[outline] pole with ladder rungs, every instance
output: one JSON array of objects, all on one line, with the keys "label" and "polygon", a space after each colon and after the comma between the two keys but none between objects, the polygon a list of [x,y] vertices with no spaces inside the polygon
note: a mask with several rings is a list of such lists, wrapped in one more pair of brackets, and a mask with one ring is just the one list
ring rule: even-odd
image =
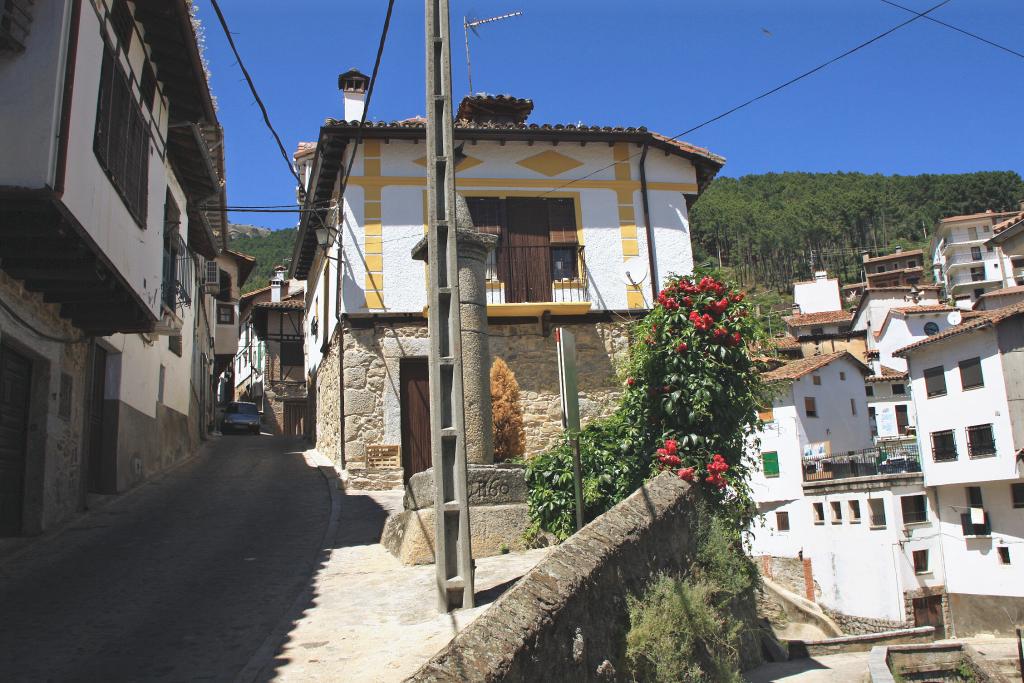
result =
[{"label": "pole with ladder rungs", "polygon": [[465,428],[455,202],[454,161],[448,0],[426,0],[426,77],[428,200],[429,376],[432,463],[435,489],[435,566],[440,611],[446,612],[456,608],[475,606],[467,488]]}]

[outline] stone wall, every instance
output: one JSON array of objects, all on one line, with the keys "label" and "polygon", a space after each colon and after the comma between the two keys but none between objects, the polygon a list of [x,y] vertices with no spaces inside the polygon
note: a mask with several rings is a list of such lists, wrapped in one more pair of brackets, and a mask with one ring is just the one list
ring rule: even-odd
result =
[{"label": "stone wall", "polygon": [[311,392],[315,391],[315,399],[311,403],[315,410],[315,420],[316,431],[314,435],[316,449],[339,468],[343,467],[340,448],[340,426],[339,422],[340,350],[341,332],[340,327],[333,336],[316,372],[315,389],[311,388]]},{"label": "stone wall", "polygon": [[[372,327],[354,327],[347,322],[344,332],[345,421],[344,430],[346,467],[358,467],[365,463],[366,445],[401,445],[400,381],[399,368],[401,358],[427,357],[428,353],[427,327],[422,318],[408,322],[377,324]],[[514,372],[520,387],[520,400],[523,407],[527,454],[536,453],[556,444],[562,433],[560,400],[554,335],[543,336],[539,323],[504,324],[492,321],[489,329],[491,358],[502,357]],[[590,322],[565,325],[576,334],[582,419],[585,423],[613,412],[622,391],[615,366],[625,359],[628,348],[628,322]]]},{"label": "stone wall", "polygon": [[[0,309],[0,343],[32,361],[32,392],[30,397],[28,442],[25,478],[23,530],[29,534],[38,533],[58,524],[78,510],[82,502],[81,466],[88,371],[89,343],[66,343],[41,337]],[[81,340],[81,332],[59,316],[59,305],[45,303],[41,295],[24,290],[20,282],[0,271],[0,298],[35,329],[56,339]],[[62,374],[70,379],[71,394],[67,412],[61,412]]]},{"label": "stone wall", "polygon": [[896,644],[931,643],[936,637],[935,629],[930,626],[907,628],[871,634],[845,636],[819,640],[787,640],[788,651],[791,659],[814,657],[836,654],[871,651],[875,646]]},{"label": "stone wall", "polygon": [[817,602],[821,594],[821,587],[813,578],[813,568],[809,559],[793,558],[766,555],[760,557],[757,563],[762,574],[787,590],[795,594]]},{"label": "stone wall", "polygon": [[503,680],[511,682],[616,680],[621,667],[622,645],[628,626],[627,595],[641,592],[653,577],[662,572],[686,572],[692,556],[695,540],[691,534],[694,496],[689,486],[668,474],[662,474],[559,546],[407,681],[418,682],[467,682]]},{"label": "stone wall", "polygon": [[839,625],[845,635],[860,635],[875,634],[907,628],[910,624],[899,621],[850,615],[844,614],[828,608],[821,605],[823,611]]}]

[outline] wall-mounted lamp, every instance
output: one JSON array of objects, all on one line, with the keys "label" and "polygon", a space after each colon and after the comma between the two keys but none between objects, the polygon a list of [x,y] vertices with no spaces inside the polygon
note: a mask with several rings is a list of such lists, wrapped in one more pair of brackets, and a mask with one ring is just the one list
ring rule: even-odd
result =
[{"label": "wall-mounted lamp", "polygon": [[337,234],[337,229],[326,225],[323,225],[315,229],[315,234],[318,245],[326,250],[335,241]]}]

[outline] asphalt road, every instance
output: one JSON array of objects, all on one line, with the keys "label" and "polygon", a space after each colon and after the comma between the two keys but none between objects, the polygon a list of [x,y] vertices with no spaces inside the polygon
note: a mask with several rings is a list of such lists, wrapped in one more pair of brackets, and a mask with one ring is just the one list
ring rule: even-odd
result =
[{"label": "asphalt road", "polygon": [[301,440],[281,437],[225,436],[210,443],[195,459],[80,519],[55,536],[37,541],[29,550],[0,563],[0,681],[230,681],[244,667],[311,579],[330,514],[329,490],[322,475],[303,461]]}]

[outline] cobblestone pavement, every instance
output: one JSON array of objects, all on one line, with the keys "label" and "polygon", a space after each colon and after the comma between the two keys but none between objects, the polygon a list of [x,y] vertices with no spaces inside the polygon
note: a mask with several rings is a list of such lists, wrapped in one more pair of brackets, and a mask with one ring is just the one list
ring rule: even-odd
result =
[{"label": "cobblestone pavement", "polygon": [[306,446],[297,438],[240,436],[215,438],[195,459],[84,516],[53,537],[41,539],[23,553],[0,561],[0,681],[150,681],[232,680],[261,646],[309,583],[330,517],[330,494],[325,478],[301,455]]}]

